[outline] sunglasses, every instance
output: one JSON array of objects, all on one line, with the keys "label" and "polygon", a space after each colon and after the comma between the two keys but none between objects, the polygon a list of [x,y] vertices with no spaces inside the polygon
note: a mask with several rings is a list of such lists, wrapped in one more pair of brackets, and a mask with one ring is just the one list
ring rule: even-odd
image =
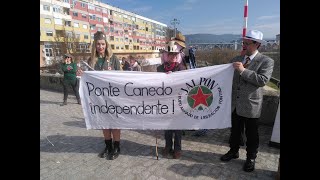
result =
[{"label": "sunglasses", "polygon": [[256,44],[254,42],[248,43],[250,42],[242,42],[242,44],[248,46],[252,44]]},{"label": "sunglasses", "polygon": [[66,59],[67,58],[72,58],[68,56],[63,57]]}]

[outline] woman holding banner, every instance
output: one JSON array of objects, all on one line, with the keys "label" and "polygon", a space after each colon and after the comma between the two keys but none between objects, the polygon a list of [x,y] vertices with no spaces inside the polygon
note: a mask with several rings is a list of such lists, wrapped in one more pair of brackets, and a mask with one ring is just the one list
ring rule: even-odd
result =
[{"label": "woman holding banner", "polygon": [[[91,56],[88,60],[89,69],[93,69],[98,71],[115,70],[121,70],[120,67],[120,62],[117,58],[113,53],[110,45],[107,41],[106,36],[103,32],[99,31],[97,31],[94,35],[94,40],[92,46]],[[98,154],[98,157],[103,158],[110,160],[116,159],[119,156],[120,152],[120,129],[103,129],[104,140],[106,145],[105,148],[102,152]]]},{"label": "woman holding banner", "polygon": [[[157,67],[157,72],[162,72],[169,73],[177,71],[185,70],[186,68],[182,61],[184,57],[183,51],[182,50],[186,47],[185,42],[185,37],[180,33],[178,33],[177,36],[167,43],[164,51],[162,51],[161,59],[162,63],[161,65]],[[163,157],[167,157],[170,153],[172,155],[174,159],[179,159],[181,156],[181,146],[182,130],[165,130],[165,147],[162,153]],[[173,138],[173,134],[175,134],[174,139],[174,151],[172,148],[173,143],[172,138]]]}]

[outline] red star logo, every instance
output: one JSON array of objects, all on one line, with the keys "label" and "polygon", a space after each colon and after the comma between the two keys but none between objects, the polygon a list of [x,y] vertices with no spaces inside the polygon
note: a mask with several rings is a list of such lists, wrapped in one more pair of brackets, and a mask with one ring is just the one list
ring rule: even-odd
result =
[{"label": "red star logo", "polygon": [[211,94],[203,94],[202,88],[200,87],[198,87],[198,89],[197,93],[190,96],[195,102],[194,103],[192,108],[194,108],[198,106],[200,104],[202,104],[206,106],[207,108],[208,106],[206,99],[211,96],[213,95]]}]

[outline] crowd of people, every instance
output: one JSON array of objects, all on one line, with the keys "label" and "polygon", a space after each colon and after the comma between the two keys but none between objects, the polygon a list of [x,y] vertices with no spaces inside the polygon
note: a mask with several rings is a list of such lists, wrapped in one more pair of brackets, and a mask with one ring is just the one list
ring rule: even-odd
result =
[{"label": "crowd of people", "polygon": [[[231,134],[229,138],[229,144],[230,150],[219,159],[222,161],[229,161],[239,157],[239,147],[244,144],[244,135],[246,140],[246,160],[243,167],[243,171],[250,172],[255,169],[255,161],[258,152],[259,142],[258,122],[261,112],[263,98],[262,89],[269,81],[273,72],[274,60],[267,56],[260,53],[258,50],[261,44],[265,42],[263,39],[263,32],[256,30],[249,30],[243,40],[243,51],[244,53],[230,60],[234,68],[234,74],[232,88],[232,99]],[[71,86],[80,105],[81,103],[77,86],[76,75],[81,76],[82,72],[90,70],[103,71],[117,70],[130,71],[141,71],[141,67],[138,62],[136,57],[132,55],[122,58],[121,63],[113,52],[105,34],[98,30],[94,35],[94,39],[92,46],[91,56],[88,60],[86,66],[80,68],[74,63],[73,56],[66,53],[61,67],[64,74],[63,86],[64,90],[63,105],[67,105],[67,100],[68,94],[67,87]],[[166,44],[165,49],[161,51],[161,64],[157,68],[157,72],[162,73],[174,73],[178,71],[197,68],[195,57],[196,48],[190,46],[185,55],[186,49],[185,38],[180,32],[175,37],[171,38]],[[101,158],[105,158],[109,160],[115,160],[120,154],[120,141],[121,129],[103,129],[102,132],[104,138],[105,146],[102,152],[97,155]],[[171,156],[175,159],[181,158],[182,154],[182,148],[181,141],[184,131],[178,129],[174,130],[164,130],[165,146],[162,153],[163,157]],[[202,129],[195,132],[193,136],[204,136],[208,131],[208,129]],[[186,65],[189,61],[189,67]]]}]

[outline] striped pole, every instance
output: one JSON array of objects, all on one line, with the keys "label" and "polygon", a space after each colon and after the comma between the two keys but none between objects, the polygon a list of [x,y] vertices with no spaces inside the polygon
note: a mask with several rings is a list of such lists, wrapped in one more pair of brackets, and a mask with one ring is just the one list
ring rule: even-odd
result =
[{"label": "striped pole", "polygon": [[[248,14],[248,0],[245,0],[244,11],[244,22],[243,26],[242,37],[245,37],[246,35],[247,26]],[[244,55],[245,51],[244,53],[244,49],[242,49],[241,54],[242,55]]]}]

